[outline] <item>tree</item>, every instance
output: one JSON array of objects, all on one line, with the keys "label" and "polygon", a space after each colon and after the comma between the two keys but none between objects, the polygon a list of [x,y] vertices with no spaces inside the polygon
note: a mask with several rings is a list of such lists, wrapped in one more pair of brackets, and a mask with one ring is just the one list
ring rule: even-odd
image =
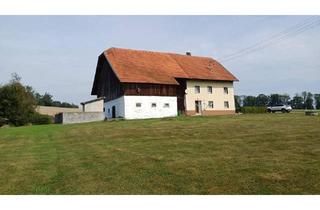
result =
[{"label": "tree", "polygon": [[270,104],[273,105],[284,103],[281,101],[281,98],[279,94],[271,94],[270,97]]},{"label": "tree", "polygon": [[32,90],[32,87],[31,89],[33,94],[37,102],[37,105],[44,106],[54,106],[59,107],[74,108],[78,108],[78,106],[76,105],[65,102],[55,101],[53,100],[53,96],[47,92],[46,91],[44,95],[42,95],[37,92]]},{"label": "tree", "polygon": [[239,112],[241,108],[241,97],[237,95],[234,96],[235,100],[235,107],[237,112]]},{"label": "tree", "polygon": [[291,104],[292,108],[297,109],[302,109],[304,108],[304,104],[303,99],[300,95],[296,94],[291,101]]},{"label": "tree", "polygon": [[305,104],[305,108],[308,109],[314,109],[313,104],[313,97],[312,93],[308,92],[306,97]]},{"label": "tree", "polygon": [[269,102],[269,98],[268,96],[263,94],[259,94],[256,98],[256,106],[267,106]]},{"label": "tree", "polygon": [[30,116],[35,113],[35,108],[36,102],[30,89],[23,86],[20,82],[20,77],[16,74],[12,74],[12,78],[9,83],[4,85],[0,87],[0,117],[8,119],[9,122],[15,125],[23,125],[29,122]]},{"label": "tree", "polygon": [[46,92],[45,93],[42,97],[41,96],[40,103],[41,105],[48,106],[52,106],[53,102],[53,98],[52,100],[53,96],[52,95]]},{"label": "tree", "polygon": [[282,94],[284,95],[279,95],[280,103],[287,104],[291,103],[290,102],[290,96],[287,94]]},{"label": "tree", "polygon": [[255,106],[256,102],[256,97],[254,96],[246,96],[243,101],[243,106]]},{"label": "tree", "polygon": [[314,97],[316,109],[320,109],[320,94],[314,94]]}]

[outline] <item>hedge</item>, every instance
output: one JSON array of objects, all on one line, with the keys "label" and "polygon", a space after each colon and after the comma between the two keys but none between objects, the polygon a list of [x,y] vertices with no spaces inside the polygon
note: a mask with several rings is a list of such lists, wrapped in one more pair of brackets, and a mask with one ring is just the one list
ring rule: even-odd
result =
[{"label": "hedge", "polygon": [[240,111],[243,113],[266,113],[267,111],[266,107],[249,106],[248,106],[243,106],[245,107],[241,107]]},{"label": "hedge", "polygon": [[48,124],[49,124],[53,123],[53,118],[51,116],[47,115],[43,115],[38,113],[35,113],[30,116],[30,122],[35,125]]}]

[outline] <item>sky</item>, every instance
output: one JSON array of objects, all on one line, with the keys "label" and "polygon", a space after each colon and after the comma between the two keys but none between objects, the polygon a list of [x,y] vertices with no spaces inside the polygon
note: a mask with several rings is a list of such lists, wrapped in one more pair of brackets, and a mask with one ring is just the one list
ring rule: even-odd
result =
[{"label": "sky", "polygon": [[29,85],[42,94],[48,92],[53,95],[55,100],[65,101],[76,104],[96,97],[90,95],[98,57],[106,48],[115,47],[165,52],[173,52],[183,54],[188,51],[194,55],[212,57],[219,61],[238,78],[240,82],[235,82],[235,94],[240,95],[251,95],[277,93],[292,95],[299,92],[308,91],[320,94],[320,24],[295,36],[291,36],[250,53],[243,53],[234,59],[226,60],[226,56],[271,38],[276,34],[288,28],[306,21],[310,16],[0,16],[0,84],[4,84],[9,81],[12,73],[16,71],[21,77],[24,84]]}]

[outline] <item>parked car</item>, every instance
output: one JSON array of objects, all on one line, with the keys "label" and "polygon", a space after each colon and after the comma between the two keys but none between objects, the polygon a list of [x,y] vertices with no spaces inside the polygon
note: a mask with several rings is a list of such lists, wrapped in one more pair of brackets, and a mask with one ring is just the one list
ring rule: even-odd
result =
[{"label": "parked car", "polygon": [[280,111],[284,113],[288,112],[286,113],[288,113],[292,111],[292,107],[290,105],[278,104],[277,105],[269,106],[268,105],[267,110],[270,114],[270,112],[274,113],[275,112]]}]

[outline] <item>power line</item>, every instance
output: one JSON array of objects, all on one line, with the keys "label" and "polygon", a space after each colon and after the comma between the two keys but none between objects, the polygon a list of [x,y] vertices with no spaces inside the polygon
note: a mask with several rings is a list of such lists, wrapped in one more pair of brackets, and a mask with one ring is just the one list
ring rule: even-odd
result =
[{"label": "power line", "polygon": [[238,55],[245,53],[248,51],[249,51],[258,47],[258,48],[267,43],[273,42],[273,41],[286,36],[290,34],[310,26],[311,25],[315,23],[309,20],[315,19],[312,17],[307,19],[301,23],[295,25],[279,33],[275,34],[269,38],[259,42],[249,47],[243,49],[227,56],[221,59],[224,60],[228,60],[232,57],[238,57]]},{"label": "power line", "polygon": [[244,48],[236,52],[222,58],[220,58],[221,61],[226,62],[245,55],[265,48],[287,39],[293,36],[297,35],[315,27],[320,24],[320,18],[315,17],[317,16],[312,16],[299,23],[273,35],[272,36],[246,48]]},{"label": "power line", "polygon": [[279,38],[279,39],[273,41],[260,46],[249,50],[241,54],[236,55],[228,58],[223,61],[226,62],[237,58],[254,52],[264,49],[268,47],[276,44],[282,41],[292,37],[310,29],[311,29],[320,24],[320,22],[319,20],[316,24],[310,25],[307,27],[300,29],[293,34],[284,36]]},{"label": "power line", "polygon": [[227,56],[221,59],[225,59],[232,56],[247,50],[255,47],[267,41],[271,40],[289,32],[293,29],[295,29],[309,23],[311,23],[309,22],[315,18],[315,16],[311,16],[313,17],[310,17],[301,22],[302,23],[297,24],[278,33],[274,34],[268,38],[260,41],[256,43],[255,44],[248,47],[240,50]]}]

